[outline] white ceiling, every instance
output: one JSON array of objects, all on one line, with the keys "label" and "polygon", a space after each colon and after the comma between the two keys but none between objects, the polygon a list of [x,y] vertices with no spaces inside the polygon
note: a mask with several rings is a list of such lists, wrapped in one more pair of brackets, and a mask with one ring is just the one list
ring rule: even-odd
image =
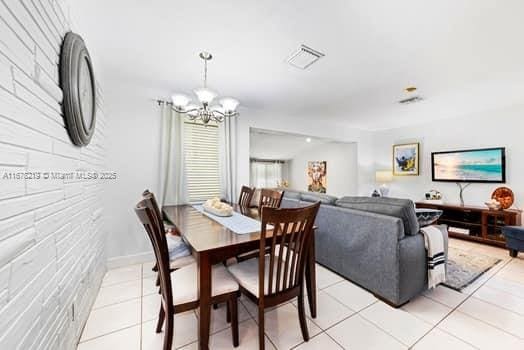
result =
[{"label": "white ceiling", "polygon": [[337,142],[329,139],[310,136],[287,133],[267,130],[252,128],[250,130],[250,158],[284,160],[288,160],[293,158],[297,155],[307,150],[323,144]]},{"label": "white ceiling", "polygon": [[[162,89],[166,94],[189,91],[201,84],[202,67],[197,55],[201,50],[209,50],[215,57],[209,67],[209,85],[221,94],[238,97],[246,114],[253,109],[282,114],[346,122],[356,127],[378,129],[473,113],[483,110],[524,102],[524,48],[522,44],[524,4],[523,0],[447,0],[431,1],[409,0],[332,0],[328,1],[308,0],[228,0],[214,1],[192,0],[72,0],[72,16],[78,30],[85,37],[96,64],[98,77],[105,85],[116,81]],[[327,54],[304,72],[288,65],[284,61],[302,43]],[[417,104],[402,106],[395,102],[404,97],[402,89],[408,85],[416,85],[425,100]]]}]

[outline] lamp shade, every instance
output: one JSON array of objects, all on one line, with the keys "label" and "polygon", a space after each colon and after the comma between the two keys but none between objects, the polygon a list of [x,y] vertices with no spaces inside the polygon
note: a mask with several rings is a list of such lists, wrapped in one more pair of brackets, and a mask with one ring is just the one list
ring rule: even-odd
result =
[{"label": "lamp shade", "polygon": [[191,100],[187,95],[181,94],[176,94],[172,96],[172,98],[173,106],[177,108],[178,109],[182,109],[188,105]]},{"label": "lamp shade", "polygon": [[211,90],[207,88],[199,88],[194,90],[194,92],[197,96],[199,100],[202,104],[206,104],[209,105],[214,99],[217,95],[216,93]]},{"label": "lamp shade", "polygon": [[380,184],[392,182],[393,178],[392,171],[390,170],[378,170],[375,175],[376,181],[378,183],[382,183]]},{"label": "lamp shade", "polygon": [[239,104],[239,101],[233,98],[227,97],[228,98],[223,98],[220,100],[220,104],[221,104],[226,114],[234,113]]}]

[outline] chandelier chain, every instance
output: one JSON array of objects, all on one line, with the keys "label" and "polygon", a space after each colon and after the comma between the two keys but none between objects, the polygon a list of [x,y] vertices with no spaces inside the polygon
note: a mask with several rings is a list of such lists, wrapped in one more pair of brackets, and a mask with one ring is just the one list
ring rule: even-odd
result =
[{"label": "chandelier chain", "polygon": [[207,59],[204,59],[204,88],[207,88]]}]

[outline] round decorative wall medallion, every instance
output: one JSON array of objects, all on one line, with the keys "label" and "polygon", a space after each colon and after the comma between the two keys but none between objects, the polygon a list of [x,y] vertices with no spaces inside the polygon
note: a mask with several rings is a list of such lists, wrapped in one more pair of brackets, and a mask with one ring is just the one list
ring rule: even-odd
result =
[{"label": "round decorative wall medallion", "polygon": [[66,128],[73,143],[78,146],[83,146],[88,145],[95,130],[96,118],[96,88],[94,74],[90,57],[88,51],[82,38],[77,34],[70,32],[66,34],[62,45],[60,59],[60,83],[63,93],[63,110]]}]

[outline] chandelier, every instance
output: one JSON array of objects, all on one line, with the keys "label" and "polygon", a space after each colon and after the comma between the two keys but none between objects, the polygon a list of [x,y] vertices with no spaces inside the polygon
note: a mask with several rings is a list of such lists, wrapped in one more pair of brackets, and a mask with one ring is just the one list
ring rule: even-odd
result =
[{"label": "chandelier", "polygon": [[207,88],[207,63],[212,59],[212,55],[207,52],[202,52],[198,55],[204,62],[204,72],[203,87],[193,90],[198,100],[198,104],[192,102],[190,96],[183,94],[176,94],[172,96],[172,106],[175,111],[181,113],[186,114],[190,120],[201,120],[203,124],[207,124],[211,121],[218,123],[223,122],[225,118],[240,115],[236,110],[239,104],[239,103],[236,99],[228,97],[221,98],[218,102],[218,104],[211,105],[216,98],[218,94]]}]

